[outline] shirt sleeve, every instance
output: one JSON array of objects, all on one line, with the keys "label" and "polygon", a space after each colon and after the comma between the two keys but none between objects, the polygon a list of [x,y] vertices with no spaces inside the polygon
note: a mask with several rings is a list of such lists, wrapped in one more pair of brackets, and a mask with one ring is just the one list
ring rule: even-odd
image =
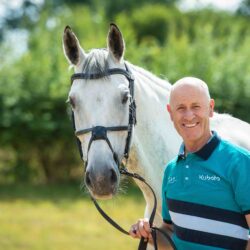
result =
[{"label": "shirt sleeve", "polygon": [[167,167],[166,168],[164,174],[162,185],[162,213],[163,221],[168,224],[172,224],[171,218],[169,212],[167,202],[167,198],[166,187],[168,178],[168,174]]},{"label": "shirt sleeve", "polygon": [[236,201],[242,210],[244,214],[250,214],[250,162],[250,152],[248,152],[242,151],[244,152],[240,154],[235,157],[232,163],[234,166],[233,165],[232,180],[232,184],[235,195],[235,197]]}]

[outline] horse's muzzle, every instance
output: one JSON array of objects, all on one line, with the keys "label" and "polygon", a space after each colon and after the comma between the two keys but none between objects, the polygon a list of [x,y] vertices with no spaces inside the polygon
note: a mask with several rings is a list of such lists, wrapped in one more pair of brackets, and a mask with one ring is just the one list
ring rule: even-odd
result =
[{"label": "horse's muzzle", "polygon": [[[92,196],[95,198],[102,199],[112,198],[113,195],[115,195],[118,187],[119,177],[119,172],[115,171],[114,168],[110,167],[104,167],[100,168],[100,166],[98,167],[90,166],[86,169],[85,178],[85,183]],[[99,170],[102,169],[101,171]]]}]

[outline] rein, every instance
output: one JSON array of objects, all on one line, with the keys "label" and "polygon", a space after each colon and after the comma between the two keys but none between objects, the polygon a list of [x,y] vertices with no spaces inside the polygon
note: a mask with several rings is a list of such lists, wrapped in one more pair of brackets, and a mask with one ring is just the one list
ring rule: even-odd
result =
[{"label": "rein", "polygon": [[[134,96],[134,78],[126,64],[125,63],[126,70],[118,68],[110,69],[105,72],[101,73],[94,74],[82,73],[73,74],[71,78],[71,86],[74,80],[79,79],[98,79],[107,76],[116,74],[120,74],[125,76],[129,82],[130,99],[129,110],[129,122],[127,126],[115,126],[109,127],[97,126],[90,128],[76,130],[75,123],[74,114],[72,110],[72,122],[76,137],[77,136],[92,132],[91,133],[91,137],[88,145],[87,154],[87,160],[84,166],[87,166],[88,158],[88,153],[90,149],[92,142],[96,140],[105,140],[107,143],[113,155],[114,160],[117,164],[120,174],[122,174],[139,180],[148,186],[152,193],[154,198],[154,206],[150,216],[149,221],[150,227],[152,231],[152,236],[155,249],[156,250],[158,249],[157,245],[157,241],[156,232],[163,234],[173,248],[175,250],[176,248],[170,236],[165,232],[159,228],[153,227],[153,223],[156,211],[157,205],[157,201],[155,193],[151,186],[139,175],[135,173],[131,173],[126,170],[126,166],[125,166],[122,161],[120,165],[117,155],[113,149],[112,145],[109,140],[107,136],[107,131],[128,131],[124,153],[124,158],[128,161],[132,137],[133,130],[136,123],[136,106]],[[95,199],[91,196],[92,201],[99,212],[111,225],[124,234],[129,235],[129,232],[125,230],[120,226],[111,218],[104,212]],[[148,242],[148,240],[142,237],[138,246],[138,250],[146,250]],[[83,158],[83,153],[81,147],[81,142],[77,137],[77,144],[81,158]],[[119,167],[121,165],[122,168]]]}]

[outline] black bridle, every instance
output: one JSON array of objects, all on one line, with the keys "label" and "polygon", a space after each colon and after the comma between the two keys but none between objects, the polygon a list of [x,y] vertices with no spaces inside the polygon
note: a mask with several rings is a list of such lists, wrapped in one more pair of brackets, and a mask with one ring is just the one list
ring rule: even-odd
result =
[{"label": "black bridle", "polygon": [[[75,130],[75,134],[77,136],[85,134],[92,132],[88,147],[87,155],[93,141],[98,140],[105,140],[107,143],[113,154],[114,159],[118,166],[120,165],[119,162],[118,157],[113,148],[107,136],[107,131],[128,131],[124,153],[124,158],[128,160],[131,143],[133,129],[136,124],[136,106],[134,96],[134,78],[125,63],[126,70],[118,68],[108,69],[106,72],[94,74],[82,73],[73,74],[71,77],[71,86],[73,81],[77,79],[99,79],[111,75],[120,74],[125,76],[129,82],[130,101],[129,108],[129,118],[128,125],[124,126],[115,126],[109,127],[97,126],[90,128],[85,129]],[[78,141],[78,146],[80,153],[81,157],[84,155],[80,146],[80,141]],[[72,112],[73,124],[75,129],[74,116]],[[87,160],[85,164],[87,167]]]},{"label": "black bridle", "polygon": [[[153,227],[153,223],[156,211],[157,205],[157,201],[156,196],[151,186],[146,182],[144,178],[135,173],[131,173],[127,171],[125,166],[122,161],[120,163],[116,153],[113,148],[111,143],[107,136],[107,131],[115,132],[116,131],[128,131],[123,157],[128,160],[134,126],[136,125],[136,106],[134,96],[134,78],[129,69],[125,63],[126,70],[119,68],[108,69],[108,70],[102,73],[91,74],[85,73],[76,73],[71,76],[71,86],[74,80],[79,79],[98,79],[103,78],[107,76],[118,74],[125,76],[129,82],[130,101],[129,106],[129,118],[127,126],[113,126],[111,127],[97,126],[90,128],[76,130],[74,117],[74,113],[72,111],[72,121],[76,136],[86,134],[91,132],[91,137],[89,141],[87,152],[87,158],[85,166],[87,166],[88,157],[88,153],[90,149],[92,142],[96,140],[105,140],[113,154],[113,157],[119,169],[120,174],[121,174],[137,179],[141,181],[148,186],[152,193],[154,198],[154,206],[149,219],[149,223],[152,230],[153,242],[156,250],[158,249],[157,244],[156,233],[157,231],[163,234],[173,248],[173,249],[177,249],[176,248],[170,236],[165,232],[157,227]],[[104,218],[113,226],[121,232],[129,236],[129,233],[120,226],[104,212],[98,204],[96,200],[91,196],[93,202],[97,209]],[[148,242],[145,238],[141,238],[139,245],[138,250],[146,250]],[[77,143],[81,158],[83,159],[83,154],[80,141],[77,136]]]}]

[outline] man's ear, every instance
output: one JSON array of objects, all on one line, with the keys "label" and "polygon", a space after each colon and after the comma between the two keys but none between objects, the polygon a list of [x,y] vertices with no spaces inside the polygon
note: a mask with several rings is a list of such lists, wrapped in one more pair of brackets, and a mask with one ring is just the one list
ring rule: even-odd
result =
[{"label": "man's ear", "polygon": [[209,110],[209,117],[213,117],[215,103],[214,99],[210,99]]},{"label": "man's ear", "polygon": [[170,104],[167,104],[166,108],[167,106],[167,109],[168,113],[169,112],[171,120],[173,121],[172,114],[172,112]]}]

